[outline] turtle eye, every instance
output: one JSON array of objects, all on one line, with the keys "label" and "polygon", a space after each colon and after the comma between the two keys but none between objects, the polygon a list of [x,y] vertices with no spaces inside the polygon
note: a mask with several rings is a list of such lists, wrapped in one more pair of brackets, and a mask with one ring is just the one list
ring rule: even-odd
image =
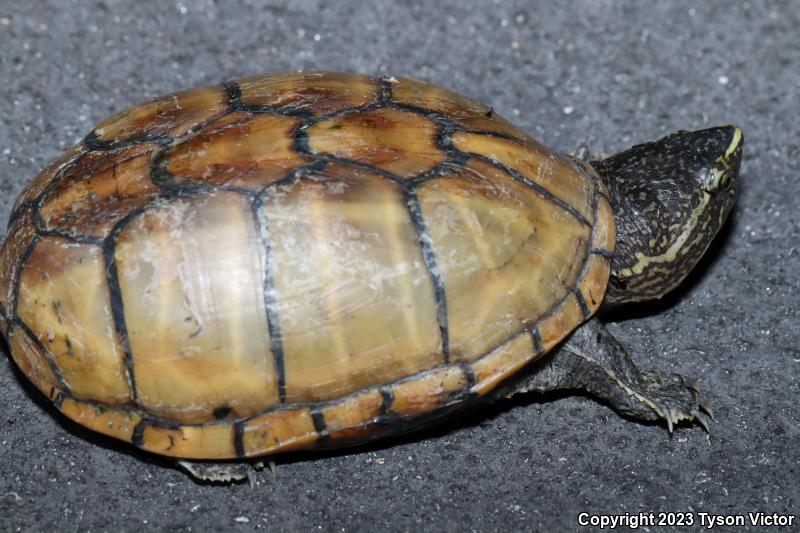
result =
[{"label": "turtle eye", "polygon": [[728,188],[731,182],[731,173],[730,169],[723,166],[710,168],[705,184],[701,188],[705,193],[714,194],[720,191]]},{"label": "turtle eye", "polygon": [[701,143],[703,152],[710,156],[707,161],[709,165],[701,180],[701,190],[711,194],[729,190],[738,173],[741,159],[743,143],[743,136],[740,128],[733,126],[722,126],[702,131],[704,138]]},{"label": "turtle eye", "polygon": [[727,189],[732,182],[731,175],[732,177],[732,172],[730,168],[726,168],[721,174],[718,181],[718,188],[722,188]]}]

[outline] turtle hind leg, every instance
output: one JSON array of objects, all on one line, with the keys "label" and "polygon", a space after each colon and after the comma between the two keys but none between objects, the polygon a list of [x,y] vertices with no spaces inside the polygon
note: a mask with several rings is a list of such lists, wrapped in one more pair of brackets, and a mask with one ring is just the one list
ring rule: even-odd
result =
[{"label": "turtle hind leg", "polygon": [[617,411],[632,418],[650,421],[665,420],[670,431],[680,421],[696,421],[708,431],[711,411],[700,399],[700,393],[694,380],[681,375],[654,370],[642,372],[636,367],[626,350],[597,319],[591,319],[575,331],[570,338],[547,356],[545,360],[534,364],[524,376],[504,391],[506,396],[527,392],[539,392],[575,390],[584,391],[608,403]]},{"label": "turtle hind leg", "polygon": [[247,480],[250,485],[251,489],[255,487],[255,473],[268,464],[274,478],[275,472],[275,464],[272,460],[267,461],[243,462],[219,462],[176,460],[176,464],[189,474],[194,478],[201,481],[215,483],[230,483],[239,482]]}]

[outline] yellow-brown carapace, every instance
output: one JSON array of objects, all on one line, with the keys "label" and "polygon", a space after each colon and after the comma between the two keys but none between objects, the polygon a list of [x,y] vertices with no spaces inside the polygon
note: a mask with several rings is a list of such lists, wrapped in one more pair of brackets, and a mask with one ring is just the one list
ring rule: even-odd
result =
[{"label": "yellow-brown carapace", "polygon": [[123,111],[102,122],[79,144],[43,171],[18,199],[0,258],[0,321],[18,367],[66,416],[92,429],[158,454],[195,459],[239,458],[314,447],[344,445],[411,429],[480,398],[536,357],[548,351],[597,309],[604,295],[615,238],[614,220],[603,184],[589,166],[554,153],[485,107],[458,94],[415,80],[326,73],[268,75],[174,94]]}]

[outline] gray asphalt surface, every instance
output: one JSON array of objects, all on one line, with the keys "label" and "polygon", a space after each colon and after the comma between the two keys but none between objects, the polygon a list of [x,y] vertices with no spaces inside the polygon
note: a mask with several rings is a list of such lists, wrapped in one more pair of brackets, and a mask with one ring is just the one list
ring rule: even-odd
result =
[{"label": "gray asphalt surface", "polygon": [[261,529],[276,531],[451,531],[578,530],[578,513],[694,512],[696,526],[675,531],[699,530],[699,514],[800,513],[800,414],[799,238],[800,151],[800,5],[794,2],[627,2],[604,0],[573,2],[314,2],[164,2],[55,0],[20,2],[1,0],[0,15],[0,219],[5,220],[24,182],[106,115],[125,106],[170,91],[263,72],[300,69],[341,70],[422,77],[485,102],[553,148],[567,152],[586,142],[595,151],[613,152],[675,130],[736,122],[747,135],[739,200],[732,220],[687,285],[660,304],[619,313],[611,331],[631,346],[641,366],[695,375],[717,416],[709,442],[699,426],[681,426],[671,436],[663,426],[632,422],[586,397],[531,398],[503,402],[424,433],[339,453],[278,457],[277,476],[260,473],[256,487],[199,485],[163,461],[86,432],[56,414],[25,382],[8,356],[0,357],[0,530],[51,531]]}]

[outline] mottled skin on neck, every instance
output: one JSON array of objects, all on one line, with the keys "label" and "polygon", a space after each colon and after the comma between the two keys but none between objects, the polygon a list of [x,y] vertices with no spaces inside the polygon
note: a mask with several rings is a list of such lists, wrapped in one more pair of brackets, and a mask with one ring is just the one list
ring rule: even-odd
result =
[{"label": "mottled skin on neck", "polygon": [[607,186],[615,214],[617,229],[617,243],[611,266],[611,276],[604,302],[609,305],[660,298],[678,285],[698,262],[723,224],[736,199],[736,184],[742,153],[743,137],[740,129],[732,125],[691,132],[677,132],[654,142],[639,145],[604,160],[590,162]]}]

